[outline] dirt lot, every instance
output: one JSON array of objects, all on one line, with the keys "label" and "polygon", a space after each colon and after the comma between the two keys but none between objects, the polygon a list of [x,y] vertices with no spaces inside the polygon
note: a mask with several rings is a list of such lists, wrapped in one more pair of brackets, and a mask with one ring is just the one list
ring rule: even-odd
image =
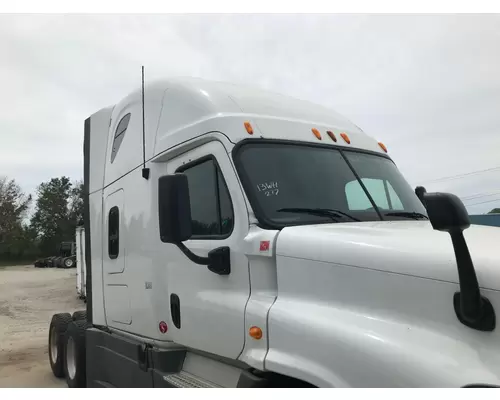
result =
[{"label": "dirt lot", "polygon": [[60,312],[72,312],[79,309],[84,309],[85,305],[76,295],[76,269],[39,269],[32,266],[0,267],[0,387],[66,387],[65,381],[53,377],[48,360],[48,328],[53,313]]}]

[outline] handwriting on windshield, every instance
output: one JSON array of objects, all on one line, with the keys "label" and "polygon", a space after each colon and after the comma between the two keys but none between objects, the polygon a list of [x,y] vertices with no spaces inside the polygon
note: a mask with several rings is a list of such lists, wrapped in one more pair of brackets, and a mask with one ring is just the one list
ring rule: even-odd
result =
[{"label": "handwriting on windshield", "polygon": [[273,196],[277,196],[279,193],[278,182],[274,181],[270,182],[266,182],[258,184],[257,183],[257,188],[259,192],[263,193],[266,197]]}]

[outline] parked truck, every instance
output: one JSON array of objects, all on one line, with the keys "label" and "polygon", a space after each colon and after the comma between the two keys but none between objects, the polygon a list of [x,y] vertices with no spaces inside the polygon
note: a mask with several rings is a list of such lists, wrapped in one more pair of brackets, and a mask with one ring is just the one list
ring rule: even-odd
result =
[{"label": "parked truck", "polygon": [[500,310],[500,259],[495,250],[500,234],[495,227],[471,226],[464,206],[456,196],[444,193],[424,193],[421,202],[388,154],[387,147],[329,108],[281,95],[218,82],[181,78],[154,82],[90,116],[84,123],[84,257],[86,264],[86,310],[73,314],[54,314],[49,329],[49,358],[54,375],[65,378],[69,387],[439,387],[495,386],[500,384],[500,336],[496,327],[496,311]]},{"label": "parked truck", "polygon": [[39,259],[35,261],[34,266],[38,268],[51,268],[55,267],[60,268],[71,268],[75,267],[76,263],[76,258],[75,254],[76,248],[76,244],[73,242],[61,242],[58,248],[58,255],[45,258]]}]

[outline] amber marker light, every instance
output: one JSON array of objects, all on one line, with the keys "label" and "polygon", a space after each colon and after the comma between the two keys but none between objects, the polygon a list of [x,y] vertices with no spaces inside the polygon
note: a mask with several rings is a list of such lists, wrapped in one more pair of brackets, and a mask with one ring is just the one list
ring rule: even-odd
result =
[{"label": "amber marker light", "polygon": [[314,128],[311,129],[311,130],[314,135],[315,135],[317,139],[322,140],[321,134],[320,133],[318,129]]},{"label": "amber marker light", "polygon": [[246,130],[248,134],[253,135],[254,131],[253,133],[253,128],[251,124],[249,122],[245,122],[244,125]]},{"label": "amber marker light", "polygon": [[382,142],[378,142],[379,147],[386,153],[388,152],[387,148]]},{"label": "amber marker light", "polygon": [[259,340],[262,338],[263,334],[261,328],[254,326],[249,329],[249,335],[253,338],[257,340]]},{"label": "amber marker light", "polygon": [[332,131],[327,131],[328,136],[335,142],[337,142],[337,139],[335,135]]},{"label": "amber marker light", "polygon": [[340,135],[344,141],[348,144],[352,143],[351,142],[347,134],[345,133],[341,133]]}]

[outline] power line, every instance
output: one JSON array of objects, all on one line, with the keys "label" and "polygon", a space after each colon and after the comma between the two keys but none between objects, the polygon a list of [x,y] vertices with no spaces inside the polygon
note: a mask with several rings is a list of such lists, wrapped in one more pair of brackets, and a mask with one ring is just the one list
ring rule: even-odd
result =
[{"label": "power line", "polygon": [[467,207],[483,204],[487,203],[496,202],[500,202],[500,198],[496,199],[480,202],[471,204],[466,204]]},{"label": "power line", "polygon": [[500,166],[489,168],[487,169],[479,170],[462,174],[455,175],[436,179],[423,182],[424,183],[431,183],[444,181],[449,180],[459,179],[465,177],[491,171],[500,170]]},{"label": "power line", "polygon": [[499,194],[500,194],[500,190],[498,190],[498,191],[482,193],[472,195],[461,197],[459,197],[463,200],[474,200],[480,198],[493,196]]}]

